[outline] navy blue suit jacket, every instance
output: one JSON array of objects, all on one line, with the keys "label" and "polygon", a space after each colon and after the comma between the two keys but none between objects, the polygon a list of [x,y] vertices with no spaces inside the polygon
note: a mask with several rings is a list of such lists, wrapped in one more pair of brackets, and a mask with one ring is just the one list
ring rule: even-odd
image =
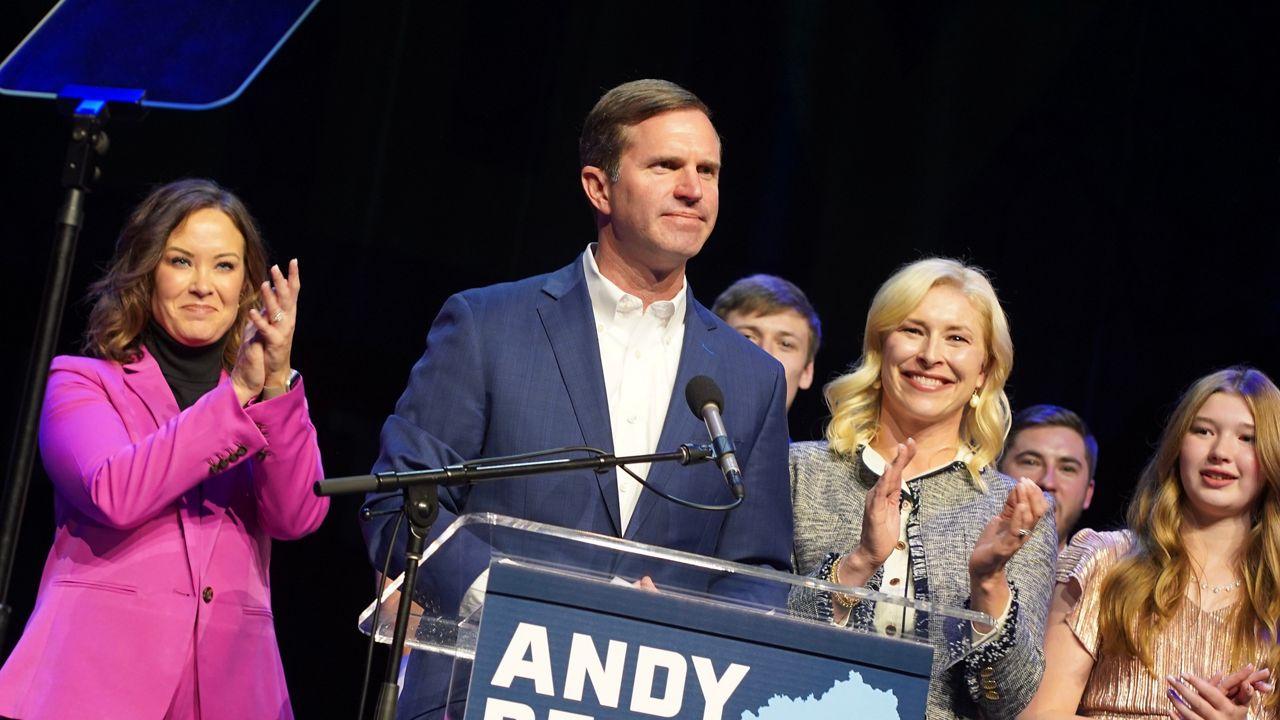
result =
[{"label": "navy blue suit jacket", "polygon": [[[456,294],[447,300],[428,333],[426,353],[413,368],[408,387],[382,429],[380,456],[374,471],[434,468],[471,459],[582,445],[613,451],[612,434],[594,317],[580,258],[555,273]],[[687,381],[699,374],[714,378],[725,394],[724,419],[743,468],[747,497],[741,506],[729,512],[706,512],[679,507],[649,492],[642,492],[624,538],[781,570],[790,570],[792,519],[787,463],[786,388],[781,366],[689,296],[687,301],[682,353],[657,451],[675,450],[683,442],[707,442],[707,428],[690,411],[683,395]],[[463,512],[492,512],[619,537],[619,503],[615,470],[600,474],[585,470],[442,489],[434,536]],[[672,495],[709,505],[732,501],[718,468],[712,462],[694,466],[655,462],[646,481]],[[429,560],[422,568],[415,597],[445,611],[455,610],[471,579],[455,569],[436,571]],[[443,682],[422,677],[429,659],[413,654],[401,702],[402,718],[439,705]],[[365,535],[374,567],[381,568],[389,541],[396,545],[392,577],[403,570],[404,532],[392,539],[393,516],[381,516],[366,524]]]}]

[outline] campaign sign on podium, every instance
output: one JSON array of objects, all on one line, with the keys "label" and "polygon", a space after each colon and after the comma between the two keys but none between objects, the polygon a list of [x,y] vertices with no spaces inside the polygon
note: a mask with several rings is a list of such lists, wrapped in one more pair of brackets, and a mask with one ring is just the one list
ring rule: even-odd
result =
[{"label": "campaign sign on podium", "polygon": [[[572,720],[637,717],[754,720],[847,716],[851,707],[867,718],[923,718],[929,679],[968,653],[969,621],[990,621],[984,614],[855,590],[864,602],[890,603],[911,610],[920,633],[889,637],[867,630],[840,627],[790,610],[797,596],[837,590],[823,581],[534,522],[487,514],[462,516],[429,547],[419,588],[431,588],[439,597],[418,595],[407,644],[415,649],[439,654],[439,672],[452,672],[449,716],[475,720]],[[394,582],[384,594],[376,624],[373,605],[361,615],[361,628],[386,642],[399,598]],[[647,576],[658,589],[640,587]]]}]

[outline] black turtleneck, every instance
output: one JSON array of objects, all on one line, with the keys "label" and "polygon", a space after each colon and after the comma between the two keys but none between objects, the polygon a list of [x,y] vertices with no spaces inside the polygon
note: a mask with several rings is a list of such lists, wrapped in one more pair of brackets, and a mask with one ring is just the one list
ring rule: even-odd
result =
[{"label": "black turtleneck", "polygon": [[155,359],[175,397],[180,410],[190,407],[201,397],[217,386],[220,379],[224,346],[223,339],[202,347],[189,347],[175,340],[161,327],[154,320],[150,320],[142,335],[142,342]]}]

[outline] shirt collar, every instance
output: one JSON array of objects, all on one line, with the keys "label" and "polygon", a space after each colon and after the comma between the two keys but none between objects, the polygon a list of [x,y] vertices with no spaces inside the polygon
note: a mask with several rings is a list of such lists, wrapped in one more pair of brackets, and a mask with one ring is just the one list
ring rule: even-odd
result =
[{"label": "shirt collar", "polygon": [[[889,461],[884,458],[868,444],[862,447],[860,454],[862,462],[877,475],[882,475]],[[959,462],[967,464],[974,454],[967,446],[961,445],[958,449],[954,460],[949,465]],[[910,479],[930,474],[947,465],[942,465],[922,472]]]},{"label": "shirt collar", "polygon": [[[644,307],[641,299],[624,291],[601,273],[594,255],[598,243],[590,243],[586,249],[583,262],[586,282],[593,310],[597,318],[611,318],[643,313]],[[688,287],[687,277],[682,279],[681,289],[671,300],[657,301],[650,304],[649,310],[653,316],[665,325],[670,326],[670,320],[676,317],[678,325],[683,323]]]}]

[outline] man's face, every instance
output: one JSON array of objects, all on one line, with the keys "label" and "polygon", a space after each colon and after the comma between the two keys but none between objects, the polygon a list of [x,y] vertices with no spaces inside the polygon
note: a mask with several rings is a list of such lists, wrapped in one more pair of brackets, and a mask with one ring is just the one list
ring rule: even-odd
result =
[{"label": "man's face", "polygon": [[1069,538],[1083,511],[1089,507],[1094,487],[1083,437],[1071,428],[1057,426],[1041,426],[1027,428],[1019,432],[1000,462],[1000,470],[1011,477],[1027,477],[1055,498],[1055,517],[1061,544]]},{"label": "man's face", "polygon": [[619,255],[652,271],[667,272],[683,267],[684,263],[699,252],[714,227],[718,212],[718,180],[720,168],[720,141],[707,115],[697,110],[680,110],[659,114],[627,129],[627,144],[620,158],[618,179],[611,182],[600,168],[583,168],[584,188],[600,215],[608,220],[600,241],[611,243]]},{"label": "man's face", "polygon": [[739,311],[730,311],[725,318],[726,323],[767,352],[783,365],[787,384],[787,409],[791,407],[798,390],[809,388],[812,384],[814,365],[810,358],[811,331],[807,321],[796,310],[788,309],[781,312],[749,316]]}]

